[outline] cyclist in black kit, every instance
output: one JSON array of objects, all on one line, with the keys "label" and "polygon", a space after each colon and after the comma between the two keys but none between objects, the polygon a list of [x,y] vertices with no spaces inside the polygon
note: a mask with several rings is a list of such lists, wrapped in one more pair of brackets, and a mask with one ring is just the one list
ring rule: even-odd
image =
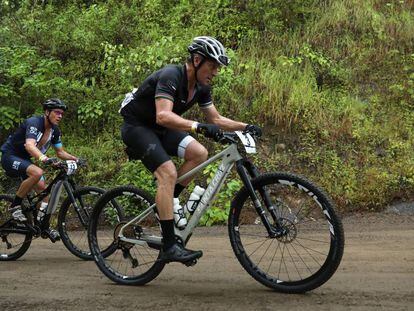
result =
[{"label": "cyclist in black kit", "polygon": [[[177,177],[187,172],[207,159],[208,155],[206,148],[193,138],[188,132],[200,133],[210,138],[217,138],[221,129],[227,131],[243,130],[248,129],[261,134],[260,127],[228,119],[220,115],[213,104],[210,85],[220,68],[229,64],[229,59],[222,44],[217,40],[211,37],[196,37],[188,48],[190,56],[184,65],[169,65],[153,73],[144,81],[140,87],[127,94],[121,105],[120,112],[124,119],[124,123],[122,127],[122,138],[130,155],[141,160],[146,167],[157,177],[157,191],[155,199],[159,215],[163,237],[163,248],[160,259],[167,263],[173,261],[186,262],[202,257],[202,252],[189,250],[176,242],[174,237],[173,198],[177,197],[191,180],[186,180],[180,184],[176,184]],[[192,107],[196,102],[206,117],[208,123],[199,123],[192,120],[185,119],[179,116]],[[170,156],[179,156],[185,160],[182,166],[177,170]]]},{"label": "cyclist in black kit", "polygon": [[[56,152],[57,156],[63,160],[77,160],[76,157],[66,152],[63,148],[61,140],[61,134],[58,125],[62,118],[64,112],[67,108],[66,104],[62,101],[58,99],[49,99],[43,103],[44,112],[44,116],[34,116],[29,118],[22,123],[15,133],[9,136],[7,140],[1,147],[1,164],[7,175],[11,177],[22,177],[24,180],[20,185],[15,197],[11,205],[10,210],[14,219],[22,222],[27,221],[26,217],[22,211],[22,199],[33,189],[37,192],[43,191],[46,187],[43,175],[43,170],[32,162],[31,158],[37,159],[44,163],[49,163],[54,160],[48,158],[45,153],[52,144]],[[60,238],[57,231],[49,228],[43,231],[53,242]],[[43,204],[48,205],[45,201]]]}]

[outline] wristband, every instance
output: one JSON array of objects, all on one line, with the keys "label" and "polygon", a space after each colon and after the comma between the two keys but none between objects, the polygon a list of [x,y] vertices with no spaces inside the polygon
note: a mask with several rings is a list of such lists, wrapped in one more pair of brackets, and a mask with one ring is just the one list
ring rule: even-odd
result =
[{"label": "wristband", "polygon": [[192,126],[191,127],[191,132],[196,133],[197,129],[199,123],[197,122],[193,122]]},{"label": "wristband", "polygon": [[47,156],[43,154],[39,157],[39,161],[43,162],[46,158],[47,160]]}]

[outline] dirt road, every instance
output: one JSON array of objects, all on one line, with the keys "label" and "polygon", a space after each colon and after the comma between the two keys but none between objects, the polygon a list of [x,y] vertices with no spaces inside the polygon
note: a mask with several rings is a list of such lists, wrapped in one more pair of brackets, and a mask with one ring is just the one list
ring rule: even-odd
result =
[{"label": "dirt road", "polygon": [[94,262],[86,262],[79,260],[69,253],[61,243],[53,244],[45,240],[34,240],[30,249],[20,260],[13,262],[0,262],[0,310],[178,310],[334,310],[414,310],[414,215],[403,216],[392,213],[384,213],[343,217],[346,239],[345,251],[342,263],[333,278],[320,288],[303,295],[288,295],[274,292],[259,284],[244,271],[233,254],[228,240],[226,227],[199,228],[190,242],[189,247],[196,249],[203,249],[204,255],[196,266],[188,268],[179,264],[171,264],[151,283],[143,287],[132,287],[116,285],[100,273]]}]

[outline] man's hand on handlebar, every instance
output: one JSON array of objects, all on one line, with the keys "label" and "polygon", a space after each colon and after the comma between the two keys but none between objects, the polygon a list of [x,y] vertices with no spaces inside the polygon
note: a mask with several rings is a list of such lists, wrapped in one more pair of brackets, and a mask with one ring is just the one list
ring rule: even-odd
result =
[{"label": "man's hand on handlebar", "polygon": [[[55,157],[49,158],[47,156],[43,156],[40,160],[43,164],[47,166],[51,166],[56,168],[58,167],[62,167],[66,165],[67,161],[63,161],[58,158]],[[82,167],[87,165],[87,160],[82,158],[77,158],[75,162],[80,166]]]},{"label": "man's hand on handlebar", "polygon": [[262,136],[262,130],[259,126],[250,124],[246,125],[246,126],[244,131],[249,133],[253,135],[253,136],[260,137]]},{"label": "man's hand on handlebar", "polygon": [[47,158],[47,156],[44,160],[43,158],[42,161],[45,165],[56,167],[59,167],[60,166],[62,162],[57,158]]},{"label": "man's hand on handlebar", "polygon": [[222,134],[222,132],[218,126],[214,124],[211,124],[197,123],[195,128],[195,132],[199,133],[205,136],[205,137],[215,139],[213,140],[217,141],[221,138]]},{"label": "man's hand on handlebar", "polygon": [[78,165],[78,166],[82,167],[87,165],[87,160],[83,158],[77,158],[76,162]]}]

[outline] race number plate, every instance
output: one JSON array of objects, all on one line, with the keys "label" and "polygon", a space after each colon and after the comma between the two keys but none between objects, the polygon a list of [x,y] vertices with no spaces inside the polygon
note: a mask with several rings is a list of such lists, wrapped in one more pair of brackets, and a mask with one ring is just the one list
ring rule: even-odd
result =
[{"label": "race number plate", "polygon": [[247,153],[256,153],[256,147],[255,142],[252,136],[248,133],[244,133],[240,131],[237,131],[235,132],[243,144]]},{"label": "race number plate", "polygon": [[71,174],[75,173],[76,169],[77,169],[77,165],[76,161],[70,160],[68,160],[66,161],[67,165],[67,175],[73,175]]}]

